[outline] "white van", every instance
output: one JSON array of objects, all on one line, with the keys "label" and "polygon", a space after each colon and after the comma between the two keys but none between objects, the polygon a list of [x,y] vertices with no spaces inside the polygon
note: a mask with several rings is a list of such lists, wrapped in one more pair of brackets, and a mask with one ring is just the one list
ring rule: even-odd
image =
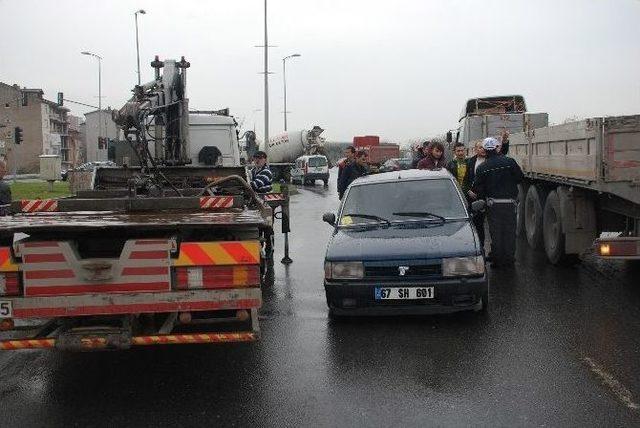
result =
[{"label": "white van", "polygon": [[291,170],[291,183],[308,184],[314,184],[316,180],[322,180],[325,186],[328,186],[329,174],[329,170],[327,157],[322,155],[307,155],[297,158]]}]

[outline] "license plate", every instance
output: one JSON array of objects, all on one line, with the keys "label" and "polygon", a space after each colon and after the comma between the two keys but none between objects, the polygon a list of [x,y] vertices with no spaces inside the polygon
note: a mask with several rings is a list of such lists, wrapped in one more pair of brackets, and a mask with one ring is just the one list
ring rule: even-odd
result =
[{"label": "license plate", "polygon": [[375,300],[403,300],[426,299],[430,299],[434,298],[434,287],[380,287],[375,289]]},{"label": "license plate", "polygon": [[13,316],[12,305],[12,301],[8,300],[0,300],[0,319],[5,318],[12,318]]}]

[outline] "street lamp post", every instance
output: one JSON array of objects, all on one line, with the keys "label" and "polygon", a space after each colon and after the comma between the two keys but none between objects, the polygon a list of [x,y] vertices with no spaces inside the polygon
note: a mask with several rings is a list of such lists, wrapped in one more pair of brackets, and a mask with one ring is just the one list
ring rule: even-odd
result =
[{"label": "street lamp post", "polygon": [[138,26],[138,20],[137,18],[138,14],[146,14],[146,10],[140,9],[134,13],[135,24],[136,36],[136,45],[137,61],[137,65],[138,85],[142,84],[141,83],[140,60],[139,47]]},{"label": "street lamp post", "polygon": [[296,53],[285,57],[282,59],[283,63],[283,79],[284,101],[284,130],[286,133],[287,129],[287,99],[286,76],[286,60],[291,58],[300,57],[301,55]]},{"label": "street lamp post", "polygon": [[99,122],[98,131],[98,139],[102,138],[102,119],[101,98],[102,100],[101,91],[101,63],[102,57],[96,54],[84,50],[81,54],[90,56],[94,57],[98,59],[98,117]]}]

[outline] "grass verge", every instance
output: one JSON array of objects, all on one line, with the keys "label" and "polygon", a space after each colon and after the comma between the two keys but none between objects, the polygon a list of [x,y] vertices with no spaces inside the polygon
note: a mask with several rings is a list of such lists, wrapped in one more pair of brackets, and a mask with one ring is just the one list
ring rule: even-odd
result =
[{"label": "grass verge", "polygon": [[9,182],[13,200],[32,199],[47,199],[58,198],[71,195],[68,182],[55,181],[53,187],[53,191],[49,192],[49,184],[45,181],[16,181],[14,182]]}]

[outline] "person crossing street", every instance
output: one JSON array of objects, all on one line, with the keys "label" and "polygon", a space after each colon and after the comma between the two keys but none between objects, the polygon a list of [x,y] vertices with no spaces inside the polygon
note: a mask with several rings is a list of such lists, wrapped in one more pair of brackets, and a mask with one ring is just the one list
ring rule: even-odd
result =
[{"label": "person crossing street", "polygon": [[486,152],[486,161],[479,166],[476,171],[472,192],[477,195],[479,199],[487,199],[487,212],[491,242],[491,250],[492,266],[496,267],[505,266],[512,266],[515,260],[516,230],[516,209],[518,190],[517,186],[524,178],[521,168],[512,158],[501,155],[496,150],[500,143],[494,138],[490,137],[483,140],[483,147]]}]

